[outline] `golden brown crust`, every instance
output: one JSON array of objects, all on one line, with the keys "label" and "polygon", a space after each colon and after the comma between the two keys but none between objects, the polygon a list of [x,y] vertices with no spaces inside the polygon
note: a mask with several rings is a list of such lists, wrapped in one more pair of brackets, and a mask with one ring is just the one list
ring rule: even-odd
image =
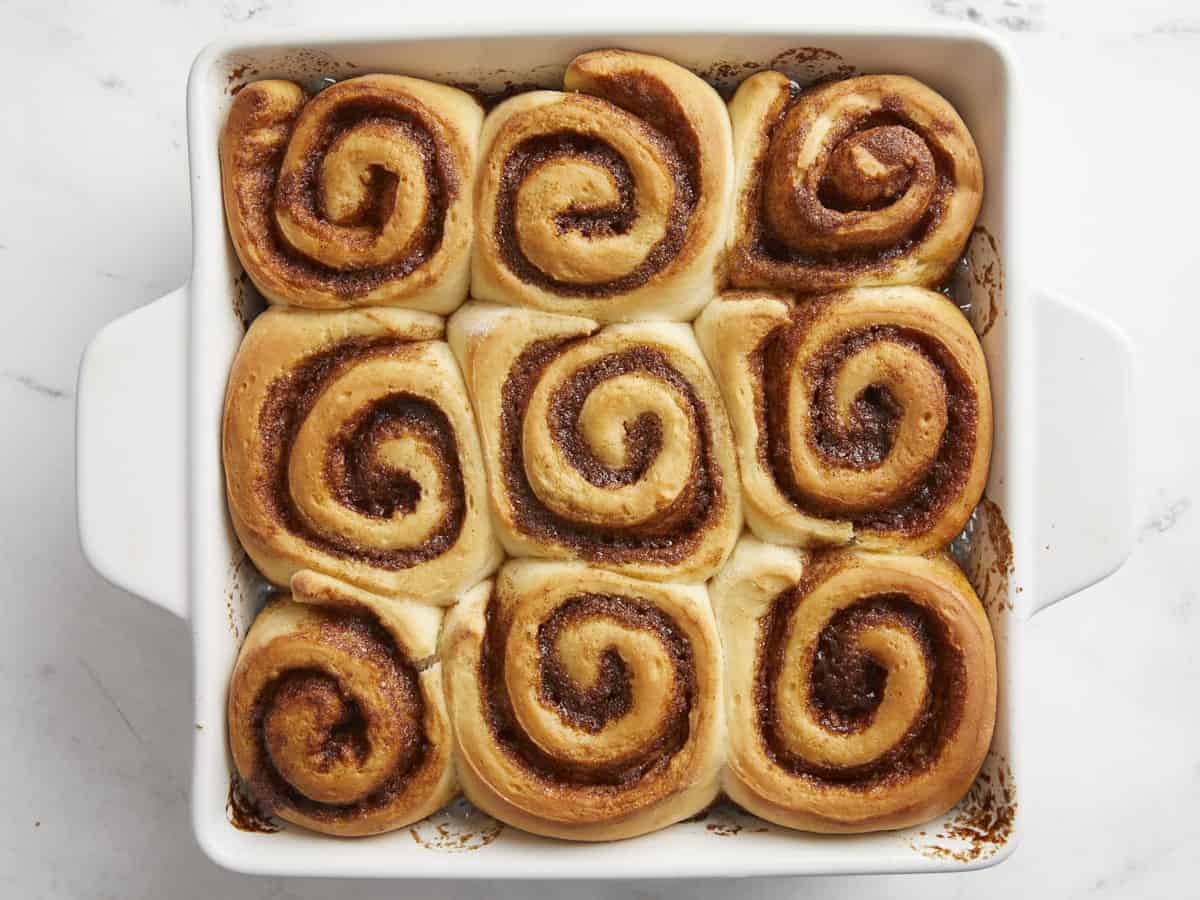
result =
[{"label": "golden brown crust", "polygon": [[584,315],[603,321],[639,319],[690,320],[713,293],[732,188],[732,159],[729,123],[717,93],[694,74],[661,58],[619,50],[601,50],[580,55],[568,66],[564,78],[566,92],[536,91],[512,97],[487,115],[481,140],[482,158],[475,203],[478,231],[472,269],[472,295],[479,299],[524,305],[551,312]]},{"label": "golden brown crust", "polygon": [[711,577],[731,550],[741,526],[741,508],[732,438],[718,391],[689,327],[675,323],[630,323],[602,328],[593,320],[469,302],[448,322],[448,339],[462,366],[480,427],[496,529],[510,555],[582,560],[638,577],[693,582]]},{"label": "golden brown crust", "polygon": [[319,309],[387,304],[448,314],[466,298],[473,227],[471,199],[483,109],[464,91],[412,78],[392,75],[370,75],[339,82],[311,98],[294,82],[268,80],[251,83],[237,93],[222,135],[220,148],[225,209],[233,242],[247,274],[270,302]]},{"label": "golden brown crust", "polygon": [[713,302],[696,321],[696,334],[725,396],[736,438],[748,525],[759,538],[785,544],[815,546],[855,542],[867,549],[899,549],[916,553],[942,548],[961,530],[982,495],[988,473],[992,436],[992,409],[986,359],[966,318],[944,296],[913,286],[857,289],[793,302],[787,296],[747,291],[727,293]]},{"label": "golden brown crust", "polygon": [[932,819],[950,809],[968,790],[986,756],[995,722],[997,683],[995,652],[987,616],[963,574],[945,554],[927,557],[839,550],[809,558],[799,551],[744,539],[710,589],[726,655],[726,693],[730,735],[723,787],[733,800],[759,817],[789,827],[816,832],[851,833],[903,828]]},{"label": "golden brown crust", "polygon": [[253,322],[235,359],[227,387],[223,432],[223,455],[230,515],[243,546],[268,581],[285,587],[297,570],[311,568],[379,593],[408,595],[435,603],[451,603],[454,593],[490,574],[501,558],[486,509],[486,489],[477,435],[459,369],[442,337],[443,321],[430,314],[387,308],[325,313],[273,307]]},{"label": "golden brown crust", "polygon": [[778,72],[763,72],[744,81],[729,104],[736,164],[735,193],[729,245],[730,278],[735,286],[814,293],[859,286],[894,284],[936,285],[944,279],[962,251],[980,208],[983,188],[982,165],[972,137],[951,104],[926,86],[907,76],[870,75],[825,84],[796,93],[788,79]]},{"label": "golden brown crust", "polygon": [[693,815],[715,799],[723,733],[720,644],[704,587],[642,582],[581,564],[525,560],[507,563],[496,579],[469,592],[449,615],[439,648],[445,667],[446,695],[458,736],[456,757],[466,797],[494,817],[536,834],[584,841],[615,840],[646,833]]},{"label": "golden brown crust", "polygon": [[241,649],[229,688],[228,717],[231,750],[236,768],[265,812],[320,832],[348,837],[390,831],[421,819],[448,802],[456,788],[452,764],[452,735],[444,697],[440,664],[433,659],[442,613],[438,608],[395,598],[380,598],[313,572],[300,572],[292,580],[292,593],[271,600],[254,622]]}]

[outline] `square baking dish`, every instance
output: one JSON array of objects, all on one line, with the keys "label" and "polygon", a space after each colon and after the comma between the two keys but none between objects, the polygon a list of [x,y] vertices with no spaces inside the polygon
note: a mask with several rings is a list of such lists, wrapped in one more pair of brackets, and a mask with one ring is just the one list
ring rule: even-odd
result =
[{"label": "square baking dish", "polygon": [[[187,96],[195,261],[189,284],[107,326],[94,338],[81,363],[77,412],[79,525],[84,554],[105,578],[191,621],[195,670],[193,816],[196,838],[214,862],[237,871],[275,875],[428,878],[646,878],[946,871],[990,866],[1010,854],[1022,830],[1024,756],[1043,738],[1023,733],[1020,700],[1028,682],[1021,669],[1022,634],[1035,611],[1110,574],[1131,550],[1131,355],[1127,340],[1105,321],[1065,299],[1031,291],[1022,277],[1017,127],[1019,90],[1011,55],[994,36],[970,26],[824,29],[731,27],[694,31],[483,32],[401,31],[289,33],[210,46],[193,64]],[[561,86],[562,69],[576,53],[609,45],[663,55],[698,72],[720,88],[731,88],[754,71],[776,67],[801,83],[858,73],[891,72],[913,75],[946,96],[962,114],[982,153],[988,187],[956,293],[983,339],[995,400],[995,446],[986,498],[957,549],[989,612],[997,642],[1000,688],[997,729],[984,771],[967,798],[943,819],[905,831],[834,837],[798,833],[760,822],[726,805],[652,835],[624,842],[585,845],[542,839],[497,824],[461,801],[414,827],[366,839],[333,839],[292,827],[273,833],[238,828],[225,727],[226,686],[242,637],[263,599],[262,587],[233,535],[226,510],[220,453],[221,414],[227,371],[258,299],[241,273],[224,224],[217,144],[232,94],[245,81],[275,76],[319,85],[322,79],[391,71],[497,91],[513,85]]]}]

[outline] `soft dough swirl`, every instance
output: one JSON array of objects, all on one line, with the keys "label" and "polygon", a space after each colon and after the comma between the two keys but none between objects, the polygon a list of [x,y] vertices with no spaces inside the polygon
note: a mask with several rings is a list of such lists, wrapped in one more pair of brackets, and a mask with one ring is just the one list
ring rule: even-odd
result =
[{"label": "soft dough swirl", "polygon": [[715,272],[731,196],[732,158],[729,121],[717,94],[694,74],[661,58],[617,50],[601,50],[580,55],[568,66],[563,80],[567,92],[533,91],[506,101],[488,115],[481,140],[482,160],[475,198],[479,233],[473,258],[472,295],[478,299],[518,303],[547,311],[589,316],[602,321],[648,319],[690,320],[715,290]]},{"label": "soft dough swirl", "polygon": [[897,284],[935,285],[944,279],[959,256],[979,212],[983,188],[982,166],[973,139],[958,114],[944,98],[911,77],[888,75],[863,76],[795,92],[787,78],[778,72],[763,72],[744,81],[730,103],[736,162],[736,183],[730,247],[730,274],[734,286],[783,289],[806,293],[866,285]]},{"label": "soft dough swirl", "polygon": [[581,559],[639,577],[690,582],[709,578],[732,549],[742,520],[732,439],[716,385],[687,325],[672,323],[633,323],[599,328],[596,321],[471,302],[460,309],[448,324],[448,339],[463,368],[480,427],[497,530],[510,555]]},{"label": "soft dough swirl", "polygon": [[415,595],[430,602],[449,603],[455,592],[485,577],[498,564],[500,551],[490,529],[479,445],[460,372],[442,336],[443,321],[429,314],[393,309],[323,313],[273,307],[257,318],[249,329],[231,369],[225,408],[223,450],[230,513],[241,542],[264,576],[281,587],[300,569],[311,568],[379,593]]},{"label": "soft dough swirl", "polygon": [[445,704],[440,666],[433,660],[442,610],[405,600],[380,598],[306,570],[292,579],[292,595],[273,598],[256,618],[241,649],[229,688],[228,717],[231,750],[237,770],[266,812],[317,831],[339,835],[367,835],[392,830],[420,819],[447,803],[454,791],[451,731]]},{"label": "soft dough swirl", "polygon": [[467,294],[473,225],[470,204],[483,109],[464,91],[412,78],[390,75],[370,75],[339,82],[311,98],[293,82],[269,80],[249,84],[236,95],[220,144],[226,213],[235,246],[246,272],[269,301],[315,309],[388,304],[448,314]]},{"label": "soft dough swirl", "polygon": [[534,833],[576,840],[612,840],[646,833],[692,815],[715,799],[723,728],[720,643],[704,586],[665,585],[638,581],[578,563],[517,561],[504,566],[496,581],[474,588],[449,614],[440,646],[446,669],[447,701],[456,724],[458,768],[466,797],[494,817]]},{"label": "soft dough swirl", "polygon": [[997,681],[995,654],[988,619],[965,577],[945,554],[928,557],[836,551],[806,561],[801,552],[744,538],[711,589],[726,656],[729,745],[723,787],[733,800],[758,816],[789,827],[820,832],[860,832],[902,828],[932,819],[952,807],[967,792],[987,753],[995,721]]},{"label": "soft dough swirl", "polygon": [[783,296],[745,292],[726,294],[714,301],[696,322],[697,337],[721,384],[736,436],[748,525],[762,540],[807,546],[856,542],[867,549],[901,549],[917,553],[944,547],[962,528],[984,491],[991,448],[992,418],[988,374],[982,349],[966,318],[945,297],[917,287],[862,288],[794,302]]}]

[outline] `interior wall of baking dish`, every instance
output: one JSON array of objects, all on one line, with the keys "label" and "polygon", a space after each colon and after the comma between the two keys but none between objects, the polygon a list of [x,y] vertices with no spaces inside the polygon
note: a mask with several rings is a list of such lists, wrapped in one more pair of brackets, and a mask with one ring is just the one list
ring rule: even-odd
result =
[{"label": "interior wall of baking dish", "polygon": [[[978,867],[1003,859],[1014,845],[1021,781],[1016,709],[1020,628],[1033,588],[1021,563],[1031,557],[1030,346],[1028,296],[1019,289],[1014,265],[1011,67],[1004,52],[981,33],[956,28],[937,32],[628,34],[449,37],[423,36],[320,38],[210,48],[196,61],[189,87],[189,124],[194,230],[189,346],[190,606],[195,652],[194,826],[202,847],[216,862],[239,871],[302,875],[429,877],[634,877],[925,871]],[[983,336],[995,403],[995,447],[988,487],[989,514],[976,516],[968,562],[995,628],[1000,669],[1000,707],[995,739],[982,779],[965,804],[942,820],[901,832],[833,838],[788,832],[724,807],[647,837],[613,844],[579,845],[537,838],[496,824],[461,803],[426,823],[374,838],[340,841],[288,826],[273,834],[235,829],[229,815],[230,773],[224,715],[227,681],[242,638],[262,599],[261,589],[232,532],[225,507],[220,456],[220,417],[227,370],[258,300],[242,275],[223,223],[217,139],[234,92],[246,81],[269,77],[290,78],[317,88],[324,79],[383,71],[472,84],[493,92],[514,84],[559,87],[565,64],[579,52],[607,45],[665,55],[728,89],[759,68],[777,67],[804,84],[823,77],[876,72],[909,73],[940,91],[957,107],[974,135],[985,163],[986,199],[957,292]],[[988,831],[982,827],[998,817],[1007,820]]]}]

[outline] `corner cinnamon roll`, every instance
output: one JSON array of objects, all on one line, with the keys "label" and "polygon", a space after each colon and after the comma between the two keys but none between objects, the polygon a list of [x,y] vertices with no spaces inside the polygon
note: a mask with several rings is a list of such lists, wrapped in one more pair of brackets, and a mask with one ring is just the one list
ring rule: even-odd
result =
[{"label": "corner cinnamon roll", "polygon": [[696,335],[720,382],[736,438],[747,521],[756,536],[776,543],[815,546],[854,542],[867,549],[893,549],[919,553],[944,547],[963,527],[982,494],[987,478],[992,436],[992,405],[985,357],[969,322],[945,297],[918,287],[861,288],[797,301],[769,293],[731,292],[713,301],[696,322]]},{"label": "corner cinnamon roll", "polygon": [[945,554],[923,557],[838,550],[808,558],[798,551],[745,538],[710,588],[725,650],[729,740],[723,787],[734,801],[759,817],[791,828],[820,832],[862,832],[902,828],[932,819],[950,809],[969,789],[987,754],[995,721],[997,682],[995,653],[988,619],[965,577]]},{"label": "corner cinnamon roll", "polygon": [[730,242],[730,273],[733,286],[813,293],[857,286],[896,284],[936,285],[945,278],[960,255],[980,209],[983,187],[982,165],[974,141],[959,115],[944,98],[911,77],[868,74],[799,91],[779,72],[763,72],[744,81],[729,104],[734,136],[736,183]]},{"label": "corner cinnamon roll", "polygon": [[449,801],[456,788],[452,765],[452,735],[444,698],[441,667],[434,657],[442,610],[411,601],[375,596],[306,570],[292,578],[291,594],[272,598],[255,620],[240,651],[230,685],[228,707],[230,746],[237,771],[265,812],[316,831],[343,836],[370,835],[398,828],[425,817]]},{"label": "corner cinnamon roll", "polygon": [[584,315],[602,321],[638,319],[690,320],[716,289],[716,271],[731,194],[732,159],[729,120],[715,91],[691,72],[661,58],[619,50],[599,50],[576,57],[563,76],[566,93],[536,90],[505,101],[487,116],[481,140],[482,161],[476,191],[477,239],[473,258],[472,295],[479,299],[515,303],[551,312]]},{"label": "corner cinnamon roll", "polygon": [[340,82],[311,97],[292,81],[266,80],[249,84],[236,95],[222,136],[220,148],[225,207],[231,235],[243,267],[266,298],[273,303],[321,309],[376,305],[394,305],[448,314],[467,297],[473,225],[471,198],[483,112],[477,101],[461,90],[417,79],[393,75],[368,75]]},{"label": "corner cinnamon roll", "polygon": [[433,603],[450,603],[455,593],[485,577],[499,562],[501,552],[490,527],[479,443],[461,374],[443,337],[443,320],[427,313],[385,308],[327,313],[273,307],[253,321],[234,361],[227,389],[223,433],[223,456],[230,513],[240,541],[265,578],[283,587],[299,569],[313,569],[378,593],[414,596]]},{"label": "corner cinnamon roll", "polygon": [[479,424],[497,533],[510,555],[582,560],[641,578],[695,582],[711,577],[730,551],[741,526],[741,508],[732,438],[717,388],[689,327],[678,323],[630,323],[602,328],[593,320],[469,302],[448,322],[448,340],[464,371]]},{"label": "corner cinnamon roll", "polygon": [[447,701],[456,725],[456,760],[466,797],[493,817],[538,834],[574,840],[613,840],[648,833],[694,814],[715,800],[723,729],[720,644],[704,587],[648,583],[574,563],[523,560],[507,563],[495,581],[472,589],[450,613],[441,640]]}]

